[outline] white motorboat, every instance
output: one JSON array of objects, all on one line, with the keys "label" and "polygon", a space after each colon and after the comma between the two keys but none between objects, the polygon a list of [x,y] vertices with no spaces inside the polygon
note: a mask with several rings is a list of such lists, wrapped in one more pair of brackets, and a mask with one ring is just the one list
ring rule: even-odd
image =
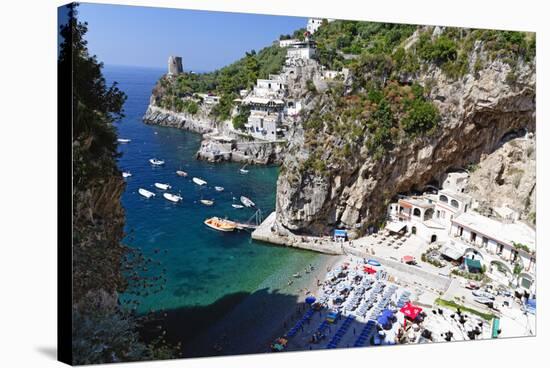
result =
[{"label": "white motorboat", "polygon": [[127,171],[128,172],[122,172],[122,177],[125,178],[130,177],[132,176],[131,172]]},{"label": "white motorboat", "polygon": [[194,183],[201,186],[207,184],[207,182],[199,178],[195,177],[193,177],[192,180]]},{"label": "white motorboat", "polygon": [[473,290],[472,293],[475,297],[479,297],[488,299],[493,300],[495,299],[495,296],[492,294],[488,292],[477,290]]},{"label": "white motorboat", "polygon": [[220,192],[224,191],[224,187],[218,186],[216,186],[214,187],[216,191]]},{"label": "white motorboat", "polygon": [[495,301],[486,297],[474,297],[474,301],[478,302],[478,303],[490,306],[492,306],[494,302]]},{"label": "white motorboat", "polygon": [[249,207],[255,207],[255,203],[247,197],[243,196],[241,196],[240,199],[241,202],[244,206]]},{"label": "white motorboat", "polygon": [[139,188],[138,191],[138,193],[144,197],[149,198],[150,198],[155,196],[155,193],[154,193],[142,188]]},{"label": "white motorboat", "polygon": [[180,202],[183,198],[180,196],[175,194],[167,193],[163,193],[163,197],[168,200],[172,202],[176,203]]},{"label": "white motorboat", "polygon": [[160,183],[154,183],[154,186],[159,189],[164,190],[170,189],[172,187],[168,184]]},{"label": "white motorboat", "polygon": [[212,206],[214,203],[214,201],[212,200],[201,199],[200,202],[205,205],[208,206]]},{"label": "white motorboat", "polygon": [[124,143],[130,143],[131,141],[131,139],[128,139],[120,138],[116,140],[120,143],[126,144]]},{"label": "white motorboat", "polygon": [[187,172],[181,170],[177,170],[176,173],[177,175],[182,177],[186,177],[188,176]]},{"label": "white motorboat", "polygon": [[237,209],[241,209],[245,207],[244,206],[239,204],[232,204],[232,207]]},{"label": "white motorboat", "polygon": [[239,172],[242,174],[246,174],[250,171],[244,168],[246,168],[246,164],[241,168],[240,168]]},{"label": "white motorboat", "polygon": [[165,164],[165,161],[163,160],[158,159],[154,158],[153,158],[149,160],[150,163],[155,166],[160,166]]}]

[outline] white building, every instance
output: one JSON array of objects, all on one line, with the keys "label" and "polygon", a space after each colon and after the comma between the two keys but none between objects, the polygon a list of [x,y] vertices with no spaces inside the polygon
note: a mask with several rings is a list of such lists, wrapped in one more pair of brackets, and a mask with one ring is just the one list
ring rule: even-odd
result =
[{"label": "white building", "polygon": [[258,139],[274,141],[280,137],[281,130],[280,126],[281,120],[281,114],[276,112],[263,111],[259,110],[252,110],[247,122],[245,125],[249,134]]},{"label": "white building", "polygon": [[286,39],[284,40],[279,40],[279,47],[283,48],[286,47],[292,46],[293,44],[301,42],[297,39]]},{"label": "white building", "polygon": [[256,97],[281,97],[284,95],[286,88],[286,83],[281,77],[276,79],[258,79],[253,91],[253,95]]},{"label": "white building", "polygon": [[288,48],[287,53],[287,60],[291,61],[294,60],[301,59],[305,60],[312,59],[316,54],[316,49],[312,44],[308,43],[298,43],[300,44],[295,44]]},{"label": "white building", "polygon": [[306,28],[307,30],[310,34],[314,34],[322,24],[323,20],[322,18],[309,18],[308,21]]},{"label": "white building", "polygon": [[203,100],[204,103],[210,105],[218,104],[220,100],[220,97],[212,94],[208,94],[202,93],[203,94],[198,94]]}]

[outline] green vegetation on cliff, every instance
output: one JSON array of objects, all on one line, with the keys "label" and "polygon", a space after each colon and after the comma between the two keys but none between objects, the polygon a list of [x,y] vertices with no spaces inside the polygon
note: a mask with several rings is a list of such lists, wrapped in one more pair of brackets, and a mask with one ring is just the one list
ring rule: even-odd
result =
[{"label": "green vegetation on cliff", "polygon": [[176,111],[189,111],[181,104],[182,98],[190,96],[196,93],[213,93],[220,96],[220,103],[215,106],[212,112],[214,117],[224,120],[228,119],[234,104],[233,100],[239,97],[239,90],[252,88],[258,78],[268,78],[269,74],[274,74],[280,71],[284,62],[286,54],[286,49],[280,48],[276,43],[257,52],[253,50],[247,53],[244,57],[229,65],[213,72],[197,74],[186,72],[172,79],[163,76],[159,83],[162,90],[159,105]]}]

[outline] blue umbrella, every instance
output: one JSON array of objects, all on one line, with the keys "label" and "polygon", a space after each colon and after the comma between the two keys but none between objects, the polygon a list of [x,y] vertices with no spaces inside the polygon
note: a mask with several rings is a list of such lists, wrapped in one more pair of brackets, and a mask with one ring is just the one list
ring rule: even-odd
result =
[{"label": "blue umbrella", "polygon": [[309,304],[313,304],[316,300],[316,298],[312,296],[308,296],[305,300],[306,303]]}]

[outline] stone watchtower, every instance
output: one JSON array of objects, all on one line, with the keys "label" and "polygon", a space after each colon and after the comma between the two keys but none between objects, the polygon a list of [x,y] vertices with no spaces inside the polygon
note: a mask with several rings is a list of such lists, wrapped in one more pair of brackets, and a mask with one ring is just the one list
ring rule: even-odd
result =
[{"label": "stone watchtower", "polygon": [[168,60],[168,75],[173,76],[173,75],[177,75],[183,73],[183,65],[182,58],[178,56],[170,56]]}]

